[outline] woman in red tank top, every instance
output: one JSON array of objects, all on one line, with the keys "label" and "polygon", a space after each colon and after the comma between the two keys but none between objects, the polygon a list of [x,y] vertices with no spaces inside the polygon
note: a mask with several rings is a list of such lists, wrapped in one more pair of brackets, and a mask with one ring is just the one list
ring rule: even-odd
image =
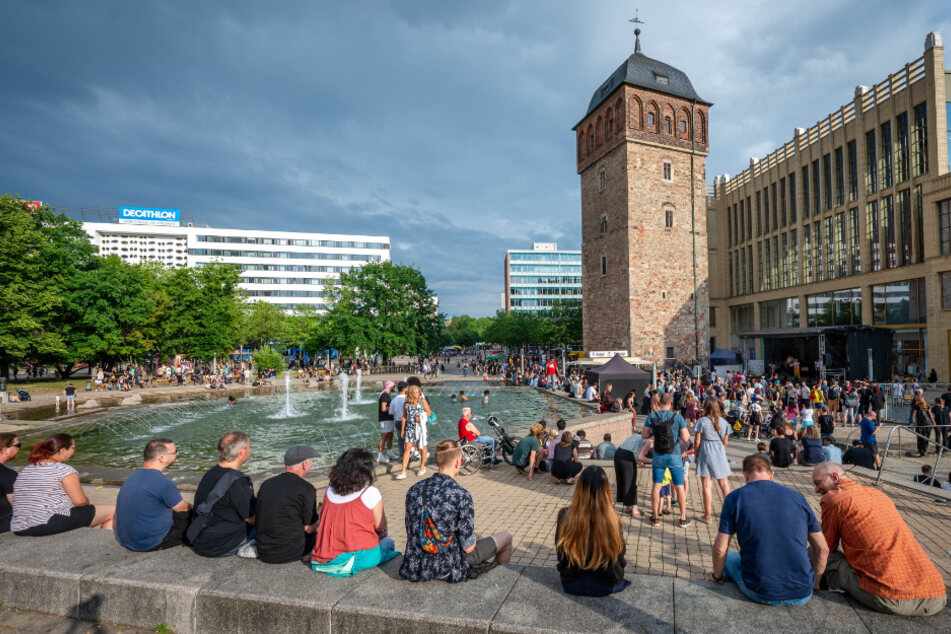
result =
[{"label": "woman in red tank top", "polygon": [[372,485],[374,478],[373,456],[364,448],[354,448],[346,451],[331,470],[329,478],[330,482],[324,497],[315,546],[312,552],[312,569],[333,576],[350,576],[360,570],[374,567],[397,556],[393,540],[387,537],[387,523],[379,490]]}]

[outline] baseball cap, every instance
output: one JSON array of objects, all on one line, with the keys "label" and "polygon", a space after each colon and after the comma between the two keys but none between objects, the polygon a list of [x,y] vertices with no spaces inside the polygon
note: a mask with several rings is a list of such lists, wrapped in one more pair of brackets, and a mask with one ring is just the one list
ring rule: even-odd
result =
[{"label": "baseball cap", "polygon": [[285,466],[291,466],[299,464],[315,456],[315,450],[309,446],[303,445],[295,445],[287,450],[284,457],[284,462]]}]

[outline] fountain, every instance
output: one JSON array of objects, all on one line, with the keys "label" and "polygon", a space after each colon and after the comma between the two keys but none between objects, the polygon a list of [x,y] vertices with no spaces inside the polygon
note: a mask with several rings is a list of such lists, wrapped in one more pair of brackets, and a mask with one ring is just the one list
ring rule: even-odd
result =
[{"label": "fountain", "polygon": [[340,383],[340,405],[338,411],[338,415],[335,420],[342,421],[354,419],[360,416],[356,413],[351,414],[349,410],[349,397],[348,393],[349,383],[349,377],[345,372],[341,372],[338,376]]},{"label": "fountain", "polygon": [[372,399],[364,399],[362,395],[362,370],[358,368],[356,371],[356,382],[354,396],[352,400],[352,404],[357,405],[363,405],[377,402]]},{"label": "fountain", "polygon": [[270,419],[282,419],[298,417],[302,415],[294,410],[291,405],[290,398],[290,370],[285,373],[285,401],[283,410],[276,413],[268,417]]}]

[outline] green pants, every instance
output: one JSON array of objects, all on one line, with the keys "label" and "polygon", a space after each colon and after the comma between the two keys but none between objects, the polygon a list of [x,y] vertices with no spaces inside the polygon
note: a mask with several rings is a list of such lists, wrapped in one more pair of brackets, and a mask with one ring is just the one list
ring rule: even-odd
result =
[{"label": "green pants", "polygon": [[860,576],[851,568],[842,551],[836,551],[829,554],[826,570],[823,576],[823,580],[830,590],[841,590],[870,609],[883,613],[904,616],[930,616],[938,613],[946,606],[946,596],[936,598],[918,599],[891,599],[879,597],[864,590],[859,587]]}]

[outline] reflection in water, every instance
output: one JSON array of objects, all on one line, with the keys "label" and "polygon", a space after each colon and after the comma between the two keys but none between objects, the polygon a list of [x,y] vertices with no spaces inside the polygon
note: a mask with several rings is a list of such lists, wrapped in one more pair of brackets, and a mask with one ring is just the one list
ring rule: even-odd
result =
[{"label": "reflection in water", "polygon": [[[251,434],[251,458],[244,470],[251,474],[273,472],[281,469],[283,453],[291,445],[306,444],[316,448],[315,467],[328,468],[346,448],[361,446],[374,450],[379,438],[377,402],[369,393],[366,405],[346,401],[346,385],[339,395],[336,390],[315,390],[239,398],[235,405],[229,407],[223,399],[159,404],[110,412],[102,416],[84,420],[64,430],[77,437],[77,451],[70,463],[132,468],[140,465],[144,446],[149,439],[164,437],[174,441],[179,451],[175,469],[204,470],[217,461],[216,440],[229,431],[240,430]],[[508,430],[517,433],[539,419],[577,418],[591,411],[579,404],[526,388],[493,388],[489,405],[483,405],[478,392],[469,385],[471,398],[467,403],[451,402],[450,396],[459,390],[428,386],[425,392],[438,419],[428,430],[433,445],[440,438],[457,438],[457,423],[463,406],[472,407],[474,420],[484,432],[490,431],[484,421],[490,414],[500,418]],[[290,404],[296,417],[273,419],[276,409],[283,413]],[[40,438],[24,438],[24,446],[30,446]]]}]

